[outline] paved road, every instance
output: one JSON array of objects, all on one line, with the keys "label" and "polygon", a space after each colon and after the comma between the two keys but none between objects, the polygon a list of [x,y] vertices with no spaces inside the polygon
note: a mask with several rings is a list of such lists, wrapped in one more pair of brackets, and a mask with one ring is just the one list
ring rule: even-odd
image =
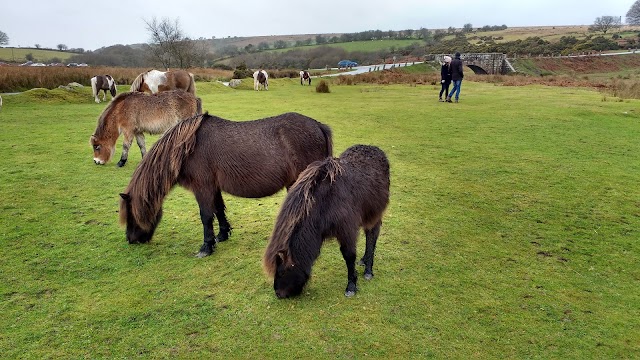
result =
[{"label": "paved road", "polygon": [[[318,77],[326,77],[348,75],[353,75],[370,72],[371,71],[380,71],[384,69],[389,69],[393,66],[397,67],[401,67],[410,66],[414,64],[413,62],[409,63],[396,63],[395,65],[389,64],[380,64],[374,65],[358,66],[351,69],[352,70],[333,74],[327,74]],[[338,70],[338,68],[332,68],[332,70]],[[326,70],[324,69],[316,69],[319,70]]]}]

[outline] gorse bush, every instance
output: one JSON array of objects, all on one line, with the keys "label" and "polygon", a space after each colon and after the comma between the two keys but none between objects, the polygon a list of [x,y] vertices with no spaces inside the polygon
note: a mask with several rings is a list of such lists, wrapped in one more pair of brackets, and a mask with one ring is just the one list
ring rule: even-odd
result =
[{"label": "gorse bush", "polygon": [[330,93],[330,91],[329,86],[325,80],[321,80],[316,87],[316,92],[319,93]]}]

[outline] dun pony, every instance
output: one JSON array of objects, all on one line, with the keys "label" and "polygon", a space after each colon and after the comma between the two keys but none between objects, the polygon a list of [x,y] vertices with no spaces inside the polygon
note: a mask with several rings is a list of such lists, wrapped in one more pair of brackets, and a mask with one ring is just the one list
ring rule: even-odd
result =
[{"label": "dun pony", "polygon": [[102,89],[104,91],[102,101],[106,101],[107,95],[107,90],[109,90],[111,95],[112,99],[116,96],[116,88],[114,79],[109,75],[98,75],[91,78],[92,93],[95,99],[95,103],[100,103],[99,94]]},{"label": "dun pony", "polygon": [[109,161],[115,152],[115,145],[120,133],[124,136],[122,155],[116,166],[120,167],[124,166],[128,158],[128,152],[135,137],[143,157],[146,153],[144,133],[155,134],[160,134],[180,121],[196,114],[202,113],[201,100],[190,93],[179,90],[159,93],[155,95],[148,95],[138,92],[131,92],[123,93],[115,97],[99,117],[97,127],[94,133],[89,139],[94,152],[94,163],[102,165]]},{"label": "dun pony", "polygon": [[300,81],[301,85],[304,85],[304,83],[308,83],[309,87],[311,84],[311,77],[308,71],[304,70],[300,71]]},{"label": "dun pony", "polygon": [[154,69],[140,74],[133,81],[130,91],[149,92],[153,94],[160,92],[174,90],[183,90],[195,95],[196,89],[194,75],[184,70],[174,70],[163,72]]},{"label": "dun pony", "polygon": [[[150,241],[162,216],[162,202],[176,183],[194,193],[197,202],[203,227],[204,239],[197,257],[209,256],[214,250],[215,244],[228,239],[231,227],[226,217],[222,191],[236,196],[248,198],[259,198],[271,195],[283,188],[291,186],[308,164],[323,159],[332,154],[331,128],[313,119],[294,112],[252,121],[236,122],[205,114],[184,120],[168,131],[157,141],[133,173],[130,183],[121,195],[120,212],[121,223],[126,224],[126,237],[129,243],[144,243]],[[218,219],[219,233],[216,237],[213,226],[214,218]]]},{"label": "dun pony", "polygon": [[268,90],[268,75],[266,71],[264,70],[259,70],[255,72],[254,72],[253,76],[254,80],[254,90],[259,91],[261,86],[264,90]]},{"label": "dun pony", "polygon": [[364,277],[370,280],[373,276],[373,263],[376,244],[380,231],[383,213],[389,201],[389,164],[384,152],[375,146],[355,145],[343,152],[339,158],[328,158],[323,161],[313,163],[301,174],[296,182],[290,189],[283,203],[263,259],[264,268],[267,274],[273,277],[273,285],[277,298],[284,298],[299,295],[310,277],[313,264],[318,257],[324,240],[334,237],[338,240],[347,268],[347,285],[344,296],[352,296],[356,292],[357,274],[355,270],[356,250],[359,229],[363,227],[366,237],[366,249],[361,261],[365,266]]}]

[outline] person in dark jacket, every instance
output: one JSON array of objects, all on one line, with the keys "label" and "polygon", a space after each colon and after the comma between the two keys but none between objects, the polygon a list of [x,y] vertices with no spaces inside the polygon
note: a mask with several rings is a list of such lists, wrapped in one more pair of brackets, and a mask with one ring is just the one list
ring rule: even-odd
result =
[{"label": "person in dark jacket", "polygon": [[451,83],[451,79],[450,64],[453,59],[449,56],[444,56],[444,61],[441,68],[441,89],[439,95],[439,101],[443,103],[443,92],[446,98],[449,92],[449,87]]},{"label": "person in dark jacket", "polygon": [[455,92],[455,102],[457,103],[459,99],[460,90],[462,81],[464,76],[463,71],[463,64],[461,59],[461,55],[459,52],[455,52],[455,57],[452,61],[450,65],[452,82],[453,82],[453,88],[449,94],[446,100],[448,102],[452,102],[451,100]]}]

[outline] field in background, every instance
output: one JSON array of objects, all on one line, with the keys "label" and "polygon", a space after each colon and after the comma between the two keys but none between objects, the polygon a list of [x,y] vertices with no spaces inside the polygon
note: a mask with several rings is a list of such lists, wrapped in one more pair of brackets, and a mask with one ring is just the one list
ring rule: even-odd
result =
[{"label": "field in background", "polygon": [[22,63],[26,62],[26,54],[32,54],[35,63],[36,62],[48,63],[57,58],[60,61],[64,61],[71,57],[75,53],[52,50],[37,49],[15,48],[0,47],[0,61],[7,62]]},{"label": "field in background", "polygon": [[360,282],[355,298],[343,298],[346,270],[336,242],[326,243],[302,298],[278,301],[261,267],[261,257],[285,192],[263,199],[243,199],[224,195],[233,234],[210,258],[194,258],[203,238],[194,195],[178,187],[166,199],[163,219],[150,245],[128,245],[117,221],[118,200],[141,156],[134,144],[126,167],[94,166],[88,139],[105,104],[95,104],[87,89],[77,92],[38,89],[5,97],[0,116],[0,277],[0,349],[6,358],[354,358],[634,358],[640,354],[639,242],[640,214],[640,117],[637,101],[609,101],[596,91],[569,87],[524,86],[516,87],[464,81],[460,104],[437,103],[438,84],[338,85],[329,78],[331,93],[322,95],[292,79],[274,79],[269,91],[233,90],[214,82],[196,84],[205,110],[225,118],[248,120],[295,110],[324,122],[333,128],[336,155],[354,143],[375,144],[387,152],[392,168],[391,199],[377,247],[374,280]]}]

